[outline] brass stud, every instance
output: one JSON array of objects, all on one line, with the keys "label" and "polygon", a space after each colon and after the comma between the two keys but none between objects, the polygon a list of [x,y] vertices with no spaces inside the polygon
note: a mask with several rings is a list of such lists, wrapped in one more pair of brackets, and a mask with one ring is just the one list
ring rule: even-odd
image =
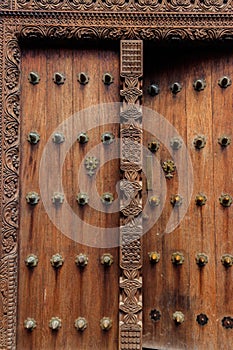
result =
[{"label": "brass stud", "polygon": [[37,192],[31,191],[33,192],[28,192],[26,196],[26,199],[27,203],[34,206],[34,205],[38,204],[38,203],[40,199],[40,197]]},{"label": "brass stud", "polygon": [[176,82],[172,84],[170,88],[173,94],[176,94],[180,92],[182,88],[181,84],[178,82]]},{"label": "brass stud", "polygon": [[183,143],[181,139],[177,137],[175,137],[171,139],[170,144],[170,145],[173,150],[177,150],[181,148]]},{"label": "brass stud", "polygon": [[60,254],[58,253],[54,255],[53,255],[51,259],[50,260],[51,264],[54,268],[58,268],[62,266],[64,261],[64,260]]},{"label": "brass stud", "polygon": [[153,207],[155,207],[159,205],[160,204],[160,200],[158,196],[154,195],[150,197],[149,200],[149,204]]},{"label": "brass stud", "polygon": [[206,139],[204,135],[199,135],[195,137],[193,141],[194,147],[197,149],[201,149],[205,147],[206,143]]},{"label": "brass stud", "polygon": [[102,330],[107,331],[112,327],[112,320],[108,317],[103,317],[100,321],[100,326]]},{"label": "brass stud", "polygon": [[184,315],[181,311],[177,311],[173,313],[173,320],[174,320],[176,324],[181,324],[183,323],[185,319]]},{"label": "brass stud", "polygon": [[55,74],[54,72],[53,80],[55,84],[59,85],[64,84],[65,80],[66,79],[64,74],[62,73],[56,72]]},{"label": "brass stud", "polygon": [[200,313],[202,314],[197,315],[196,321],[197,321],[199,325],[203,326],[207,324],[208,323],[208,319],[207,315]]},{"label": "brass stud", "polygon": [[222,264],[226,267],[231,267],[233,264],[233,256],[229,254],[224,254],[221,259]]},{"label": "brass stud", "polygon": [[169,179],[173,178],[175,170],[176,170],[176,167],[174,161],[170,160],[169,160],[162,162],[162,167],[165,173],[165,177]]},{"label": "brass stud", "polygon": [[198,79],[194,81],[193,86],[196,91],[200,91],[205,89],[206,85],[206,83],[204,79]]},{"label": "brass stud", "polygon": [[174,252],[172,255],[171,260],[174,265],[182,265],[184,262],[184,257],[183,253],[179,252]]},{"label": "brass stud", "polygon": [[33,331],[33,329],[35,329],[37,325],[36,321],[34,320],[36,319],[30,318],[28,317],[24,322],[24,328],[28,330],[29,331]]},{"label": "brass stud", "polygon": [[75,322],[75,328],[79,331],[84,331],[87,327],[88,324],[86,319],[84,317],[80,317],[76,319]]},{"label": "brass stud", "polygon": [[158,151],[160,147],[160,145],[159,141],[155,140],[152,140],[152,141],[148,143],[148,149],[152,152],[154,153]]},{"label": "brass stud", "polygon": [[52,139],[55,144],[59,144],[64,142],[65,141],[65,137],[62,133],[58,132],[57,132],[53,135]]},{"label": "brass stud", "polygon": [[101,140],[104,145],[108,145],[112,143],[113,142],[115,137],[112,133],[108,132],[106,132],[101,135]]},{"label": "brass stud", "polygon": [[233,318],[229,316],[225,317],[222,319],[222,326],[227,329],[232,329],[233,327]]},{"label": "brass stud", "polygon": [[178,194],[173,194],[175,195],[172,195],[170,200],[171,204],[175,207],[177,207],[181,206],[182,202],[183,202],[183,198]]},{"label": "brass stud", "polygon": [[152,310],[151,310],[149,315],[151,319],[151,320],[155,321],[159,321],[161,317],[161,312],[159,310],[155,309],[154,309]]},{"label": "brass stud", "polygon": [[64,194],[63,194],[59,192],[54,192],[53,197],[52,195],[52,200],[53,204],[55,204],[57,206],[61,205],[64,201]]},{"label": "brass stud", "polygon": [[25,262],[26,266],[30,268],[33,268],[37,266],[38,264],[38,258],[37,256],[33,254],[30,254],[26,257]]},{"label": "brass stud", "polygon": [[202,253],[198,253],[196,256],[196,263],[201,267],[205,266],[208,262],[208,256],[206,254]]},{"label": "brass stud", "polygon": [[78,135],[77,140],[80,144],[84,144],[88,142],[89,141],[89,137],[88,136],[85,132],[82,132]]},{"label": "brass stud", "polygon": [[102,255],[100,261],[101,259],[101,265],[102,263],[105,267],[106,266],[110,267],[113,263],[114,259],[113,261],[113,256],[111,254],[107,253],[106,253]]},{"label": "brass stud", "polygon": [[87,193],[79,193],[76,198],[77,201],[80,206],[83,206],[88,204],[89,200],[89,195],[88,197]]},{"label": "brass stud", "polygon": [[88,73],[83,72],[79,72],[81,73],[78,73],[78,82],[83,85],[85,85],[89,82],[89,78],[87,74]]},{"label": "brass stud", "polygon": [[229,146],[231,142],[231,138],[229,136],[223,135],[222,136],[218,138],[218,142],[221,146],[225,148],[225,147]]},{"label": "brass stud", "polygon": [[207,198],[205,194],[199,193],[195,198],[195,202],[197,206],[202,206],[206,204]]},{"label": "brass stud", "polygon": [[219,200],[220,204],[224,207],[230,207],[232,203],[232,197],[228,194],[222,194],[219,198]]},{"label": "brass stud", "polygon": [[232,84],[230,83],[232,83],[230,78],[228,76],[225,76],[221,77],[218,81],[218,85],[223,88],[226,88]]},{"label": "brass stud", "polygon": [[38,84],[40,80],[40,77],[38,73],[37,72],[33,72],[33,71],[29,73],[28,79],[31,84],[34,85]]},{"label": "brass stud", "polygon": [[158,252],[154,251],[148,253],[149,259],[152,264],[158,263],[160,259],[160,254]]},{"label": "brass stud", "polygon": [[75,262],[78,267],[85,267],[88,263],[88,258],[86,254],[82,253],[80,253],[80,254],[76,256]]},{"label": "brass stud", "polygon": [[106,192],[107,193],[103,193],[103,195],[101,197],[102,203],[106,205],[109,205],[113,202],[114,198],[112,193]]},{"label": "brass stud", "polygon": [[40,135],[35,131],[31,131],[28,135],[27,139],[28,141],[29,142],[33,145],[37,144],[40,140]]},{"label": "brass stud", "polygon": [[114,79],[112,75],[109,73],[104,73],[102,78],[102,82],[103,81],[105,85],[109,85],[113,83]]},{"label": "brass stud", "polygon": [[148,93],[152,96],[154,97],[155,96],[159,94],[160,90],[158,85],[156,84],[151,84],[148,88]]},{"label": "brass stud", "polygon": [[50,327],[53,331],[57,331],[61,328],[62,322],[61,324],[61,319],[58,317],[52,317],[49,322],[49,329]]}]

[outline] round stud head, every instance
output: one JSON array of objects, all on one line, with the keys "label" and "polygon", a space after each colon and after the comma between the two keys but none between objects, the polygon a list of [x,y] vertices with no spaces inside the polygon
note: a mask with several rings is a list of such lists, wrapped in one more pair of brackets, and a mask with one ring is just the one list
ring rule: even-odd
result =
[{"label": "round stud head", "polygon": [[86,254],[80,253],[80,254],[76,256],[75,262],[77,266],[81,267],[85,267],[88,263],[88,258]]},{"label": "round stud head", "polygon": [[52,317],[49,322],[49,329],[50,327],[53,331],[57,331],[61,328],[62,322],[61,324],[61,319],[57,317]]},{"label": "round stud head", "polygon": [[78,194],[76,199],[79,205],[83,206],[87,204],[88,204],[89,200],[89,196],[85,193],[80,193]]},{"label": "round stud head", "polygon": [[197,149],[201,149],[205,147],[206,143],[206,139],[204,135],[199,135],[195,137],[193,141],[194,147]]},{"label": "round stud head", "polygon": [[183,253],[179,252],[174,252],[172,255],[171,260],[174,265],[180,265],[184,263],[184,257]]},{"label": "round stud head", "polygon": [[196,263],[201,267],[205,266],[208,262],[208,256],[206,254],[202,253],[198,253],[196,257]]},{"label": "round stud head", "polygon": [[85,85],[89,82],[89,78],[88,74],[84,72],[79,72],[77,78],[78,76],[78,82],[83,85]]},{"label": "round stud head", "polygon": [[197,206],[202,206],[206,204],[207,198],[204,194],[200,193],[195,197],[195,202]]},{"label": "round stud head", "polygon": [[105,193],[104,192],[101,198],[103,204],[105,205],[109,205],[113,202],[114,198],[112,193],[108,192]]},{"label": "round stud head", "polygon": [[40,197],[37,192],[31,191],[33,192],[28,192],[26,196],[26,200],[28,204],[33,205],[39,204],[38,203],[40,199]]},{"label": "round stud head", "polygon": [[65,140],[65,135],[64,137],[63,133],[56,132],[55,134],[54,132],[52,139],[55,144],[59,144],[64,142]]},{"label": "round stud head", "polygon": [[222,194],[219,198],[219,200],[220,204],[224,207],[230,207],[232,203],[232,197],[228,194]]},{"label": "round stud head", "polygon": [[225,148],[225,147],[229,146],[231,142],[231,138],[229,136],[223,135],[222,136],[218,138],[218,142],[221,146]]},{"label": "round stud head", "polygon": [[177,137],[175,137],[171,139],[170,144],[170,145],[173,150],[177,150],[181,148],[183,143],[181,139]]},{"label": "round stud head", "polygon": [[37,325],[35,320],[33,318],[29,318],[29,316],[24,322],[24,328],[28,330],[29,331],[31,331],[36,328]]},{"label": "round stud head", "polygon": [[112,75],[109,73],[104,73],[102,78],[102,82],[103,81],[105,85],[109,85],[113,83],[114,79]]},{"label": "round stud head", "polygon": [[60,254],[58,253],[54,255],[53,255],[51,259],[50,260],[51,264],[54,268],[58,268],[62,266],[64,261],[64,260]]},{"label": "round stud head", "polygon": [[86,319],[84,317],[80,317],[76,319],[75,322],[75,328],[79,331],[84,331],[87,327],[88,324]]},{"label": "round stud head", "polygon": [[159,321],[161,317],[161,312],[159,310],[155,309],[154,309],[150,311],[149,315],[151,319],[151,320],[155,321]]},{"label": "round stud head", "polygon": [[198,79],[194,81],[193,86],[196,91],[201,91],[205,89],[206,85],[206,83],[204,79]]},{"label": "round stud head", "polygon": [[40,140],[40,136],[36,131],[33,131],[29,132],[27,139],[28,141],[29,142],[33,145],[37,144]]},{"label": "round stud head", "polygon": [[60,85],[64,84],[65,80],[66,79],[64,74],[63,73],[55,72],[53,78],[53,80],[55,84]]},{"label": "round stud head", "polygon": [[225,76],[221,77],[218,81],[218,85],[222,88],[226,88],[232,84],[230,83],[232,83],[230,78],[228,76]]},{"label": "round stud head", "polygon": [[178,82],[176,82],[172,84],[170,88],[173,94],[176,94],[180,92],[182,88],[181,84]]},{"label": "round stud head", "polygon": [[36,72],[31,71],[29,74],[28,79],[31,84],[34,85],[38,84],[40,80],[40,77],[38,73]]},{"label": "round stud head", "polygon": [[159,205],[160,204],[160,200],[158,196],[154,195],[150,197],[149,200],[149,204],[153,207],[155,207]]},{"label": "round stud head", "polygon": [[149,259],[152,264],[158,263],[160,259],[160,254],[158,252],[154,251],[148,253]]},{"label": "round stud head", "polygon": [[148,92],[151,96],[155,96],[159,94],[160,90],[158,85],[156,84],[151,84],[148,88]]},{"label": "round stud head", "polygon": [[113,261],[113,256],[111,254],[107,253],[106,253],[102,255],[101,258],[101,264],[105,265],[103,266],[108,266],[108,267],[112,265],[114,260]]},{"label": "round stud head", "polygon": [[112,327],[112,320],[108,317],[103,317],[100,321],[100,326],[102,330],[107,331]]},{"label": "round stud head", "polygon": [[38,262],[38,258],[37,256],[33,254],[29,254],[25,259],[25,262],[26,266],[30,267],[28,268],[33,268],[37,266]]},{"label": "round stud head", "polygon": [[233,264],[233,256],[229,254],[224,254],[221,259],[222,264],[226,267],[231,267]]},{"label": "round stud head", "polygon": [[64,201],[64,194],[63,194],[59,192],[54,192],[53,196],[52,197],[52,202],[56,205],[61,205]]},{"label": "round stud head", "polygon": [[229,316],[227,316],[223,318],[222,321],[222,326],[227,329],[232,329],[233,327],[233,318]]},{"label": "round stud head", "polygon": [[101,135],[101,140],[103,143],[103,144],[107,145],[111,144],[114,140],[115,137],[114,136],[111,132],[106,132]]},{"label": "round stud head", "polygon": [[183,198],[178,194],[173,194],[175,195],[172,195],[170,200],[171,204],[175,207],[176,205],[176,207],[181,206],[182,202],[183,202]]},{"label": "round stud head", "polygon": [[181,324],[183,323],[185,319],[184,315],[181,311],[177,311],[173,313],[173,320],[174,320],[176,324]]},{"label": "round stud head", "polygon": [[80,144],[84,144],[88,142],[89,141],[89,137],[88,136],[85,132],[82,132],[78,135],[77,140]]},{"label": "round stud head", "polygon": [[155,140],[152,140],[152,141],[148,143],[148,149],[152,152],[154,153],[158,151],[160,146],[160,145],[159,141]]},{"label": "round stud head", "polygon": [[199,325],[203,326],[207,324],[208,323],[208,319],[207,315],[200,313],[202,314],[197,315],[196,321],[197,321]]}]

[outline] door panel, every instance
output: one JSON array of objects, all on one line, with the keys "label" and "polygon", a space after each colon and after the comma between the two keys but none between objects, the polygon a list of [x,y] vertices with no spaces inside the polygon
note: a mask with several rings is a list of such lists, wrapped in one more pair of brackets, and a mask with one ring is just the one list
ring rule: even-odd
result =
[{"label": "door panel", "polygon": [[[21,135],[21,183],[19,253],[18,331],[17,336],[17,349],[91,349],[110,349],[117,349],[118,329],[118,287],[119,273],[118,248],[100,249],[85,245],[74,237],[68,237],[55,226],[48,216],[41,199],[37,205],[29,205],[25,199],[27,192],[34,191],[40,194],[39,177],[41,157],[48,141],[52,142],[50,137],[61,123],[74,114],[90,106],[102,103],[119,101],[119,51],[110,45],[107,51],[100,46],[59,47],[44,47],[40,49],[24,47],[22,54],[21,106],[22,110]],[[76,201],[77,194],[83,190],[79,186],[79,170],[81,162],[95,145],[100,144],[100,152],[93,154],[104,163],[111,153],[111,146],[105,147],[101,141],[102,133],[108,131],[118,137],[118,125],[112,124],[82,130],[88,134],[89,140],[86,144],[81,144],[76,141],[68,151],[62,169],[63,191],[65,198],[73,211],[83,221],[95,226],[97,231],[99,227],[118,227],[119,215],[106,213],[105,209],[98,211],[91,207],[92,192],[96,185],[99,196],[106,192],[112,192],[115,199],[117,196],[116,189],[119,173],[119,164],[117,160],[109,161],[98,170],[95,180],[87,174],[82,174],[82,179],[89,188],[88,192],[90,204],[82,207]],[[67,140],[60,144],[52,143],[51,164],[54,156],[58,161]],[[73,324],[78,317],[85,317],[88,323],[85,331],[77,331]],[[81,253],[88,255],[88,264],[83,268],[78,267],[75,262],[76,256]],[[26,267],[25,258],[30,254],[35,254],[38,258],[38,265],[33,268]],[[57,268],[52,267],[50,260],[58,252],[64,260],[63,266]],[[30,131],[37,131],[40,135],[40,140],[35,146],[28,142],[27,137]],[[37,326],[35,331],[25,331],[24,322],[28,317],[36,320]],[[49,322],[52,317],[60,317],[62,324],[58,331],[49,329]],[[100,326],[100,321],[104,316],[112,319],[112,328],[108,331],[103,331]],[[109,267],[101,265],[101,256],[105,253],[112,254],[114,263]],[[58,85],[53,82],[54,72],[64,73],[66,78],[64,84]],[[34,85],[29,83],[28,76],[32,70],[40,74],[40,82]],[[90,78],[88,84],[83,85],[78,82],[76,75],[81,72],[86,72]],[[101,79],[105,72],[111,73],[115,81],[110,85],[105,85]],[[56,224],[59,225],[63,203],[55,209]],[[48,193],[62,190],[52,188],[53,184],[44,180]],[[78,232],[79,238],[88,234],[83,223]],[[70,220],[67,224],[67,232],[72,231],[74,223]],[[72,131],[74,125],[70,124],[70,130],[66,130],[66,136]],[[47,172],[53,172],[52,168]]]},{"label": "door panel", "polygon": [[[222,318],[232,315],[232,307],[230,299],[232,292],[232,270],[221,265],[222,254],[231,254],[233,249],[229,234],[232,208],[223,208],[218,201],[222,193],[232,193],[232,177],[227,174],[232,161],[232,146],[221,147],[217,139],[222,135],[232,136],[232,87],[222,88],[218,85],[218,80],[223,76],[232,76],[232,54],[222,46],[217,48],[193,47],[181,47],[171,46],[170,48],[149,46],[144,54],[144,105],[159,113],[176,128],[191,158],[194,178],[193,185],[188,177],[184,181],[184,193],[178,193],[179,179],[183,178],[182,169],[178,169],[172,179],[166,179],[165,203],[162,214],[156,224],[143,238],[143,251],[144,255],[143,274],[144,334],[143,347],[154,349],[187,349],[228,348],[232,346],[228,330],[222,326]],[[178,216],[182,206],[172,206],[170,199],[173,194],[180,194],[185,201],[191,194],[191,201],[184,219],[174,231],[168,234],[165,233],[166,225],[172,211]],[[170,147],[166,148],[161,139],[160,149],[153,155],[160,163],[168,159],[176,159],[179,150],[174,150]],[[173,252],[181,252],[184,256],[184,263],[178,267],[171,263],[171,257]],[[198,150],[194,146],[194,138],[199,135],[206,137],[206,146]],[[144,133],[144,143],[145,147],[157,134],[161,135],[163,131],[153,129],[153,133]],[[158,187],[162,182],[161,178],[155,177],[152,191],[148,191],[148,197],[160,193]],[[208,257],[208,263],[201,268],[196,262],[197,253],[205,253]],[[146,88],[153,83],[159,84],[160,93],[152,98]],[[148,254],[151,250],[160,253],[160,261],[156,264],[149,263]],[[193,84],[195,80],[205,78],[206,86],[203,91],[195,91]],[[181,311],[186,319],[178,326],[173,319],[174,311]],[[202,206],[196,205],[195,198],[199,193],[207,195],[207,203]],[[182,90],[174,95],[169,88],[173,82],[181,82]],[[206,325],[197,324],[197,316],[201,314],[207,315],[208,321]],[[151,319],[151,310],[157,310],[161,313],[160,321]],[[155,215],[157,207],[151,207],[149,215]],[[186,164],[184,158],[184,169]],[[154,167],[153,172],[157,174]]]}]

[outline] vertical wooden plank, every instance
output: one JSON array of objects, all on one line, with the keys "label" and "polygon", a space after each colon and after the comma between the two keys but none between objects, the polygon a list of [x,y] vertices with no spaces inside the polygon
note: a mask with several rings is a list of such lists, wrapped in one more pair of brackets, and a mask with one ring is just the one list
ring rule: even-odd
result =
[{"label": "vertical wooden plank", "polygon": [[[121,116],[124,120],[121,124],[121,164],[122,178],[121,182],[122,196],[120,201],[121,205],[120,252],[120,265],[121,269],[120,286],[120,296],[119,349],[141,349],[142,333],[142,281],[141,274],[142,258],[141,245],[142,223],[142,217],[141,213],[142,209],[141,195],[142,185],[141,177],[142,169],[142,127],[141,123],[142,117],[140,108],[142,92],[141,87],[141,80],[143,72],[143,59],[142,61],[143,48],[142,41],[132,40],[123,40],[121,43],[121,67],[120,72],[122,80],[122,87],[121,94],[123,102],[121,109]],[[132,121],[132,109],[135,113],[136,106],[136,114],[140,117]]]}]

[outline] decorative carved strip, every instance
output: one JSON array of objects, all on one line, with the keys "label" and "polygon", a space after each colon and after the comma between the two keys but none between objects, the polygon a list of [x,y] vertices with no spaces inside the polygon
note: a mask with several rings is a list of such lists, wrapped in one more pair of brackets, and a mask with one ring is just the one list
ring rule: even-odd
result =
[{"label": "decorative carved strip", "polygon": [[123,40],[121,43],[121,76],[123,88],[120,93],[122,97],[121,118],[121,168],[122,174],[121,187],[121,216],[120,239],[120,265],[121,269],[120,284],[120,302],[119,349],[121,350],[133,348],[141,350],[142,330],[142,279],[141,275],[142,257],[141,241],[142,229],[142,207],[141,196],[142,184],[141,180],[142,164],[142,117],[141,104],[142,88],[141,84],[142,74],[142,42],[135,40]]},{"label": "decorative carved strip", "polygon": [[[233,11],[233,5],[231,0],[180,0],[117,0],[75,0],[16,0],[16,9],[32,10],[57,11],[63,10],[86,11],[146,11],[169,12],[198,12],[209,11],[213,12],[226,11]],[[7,2],[11,0],[3,0],[3,2]]]}]

